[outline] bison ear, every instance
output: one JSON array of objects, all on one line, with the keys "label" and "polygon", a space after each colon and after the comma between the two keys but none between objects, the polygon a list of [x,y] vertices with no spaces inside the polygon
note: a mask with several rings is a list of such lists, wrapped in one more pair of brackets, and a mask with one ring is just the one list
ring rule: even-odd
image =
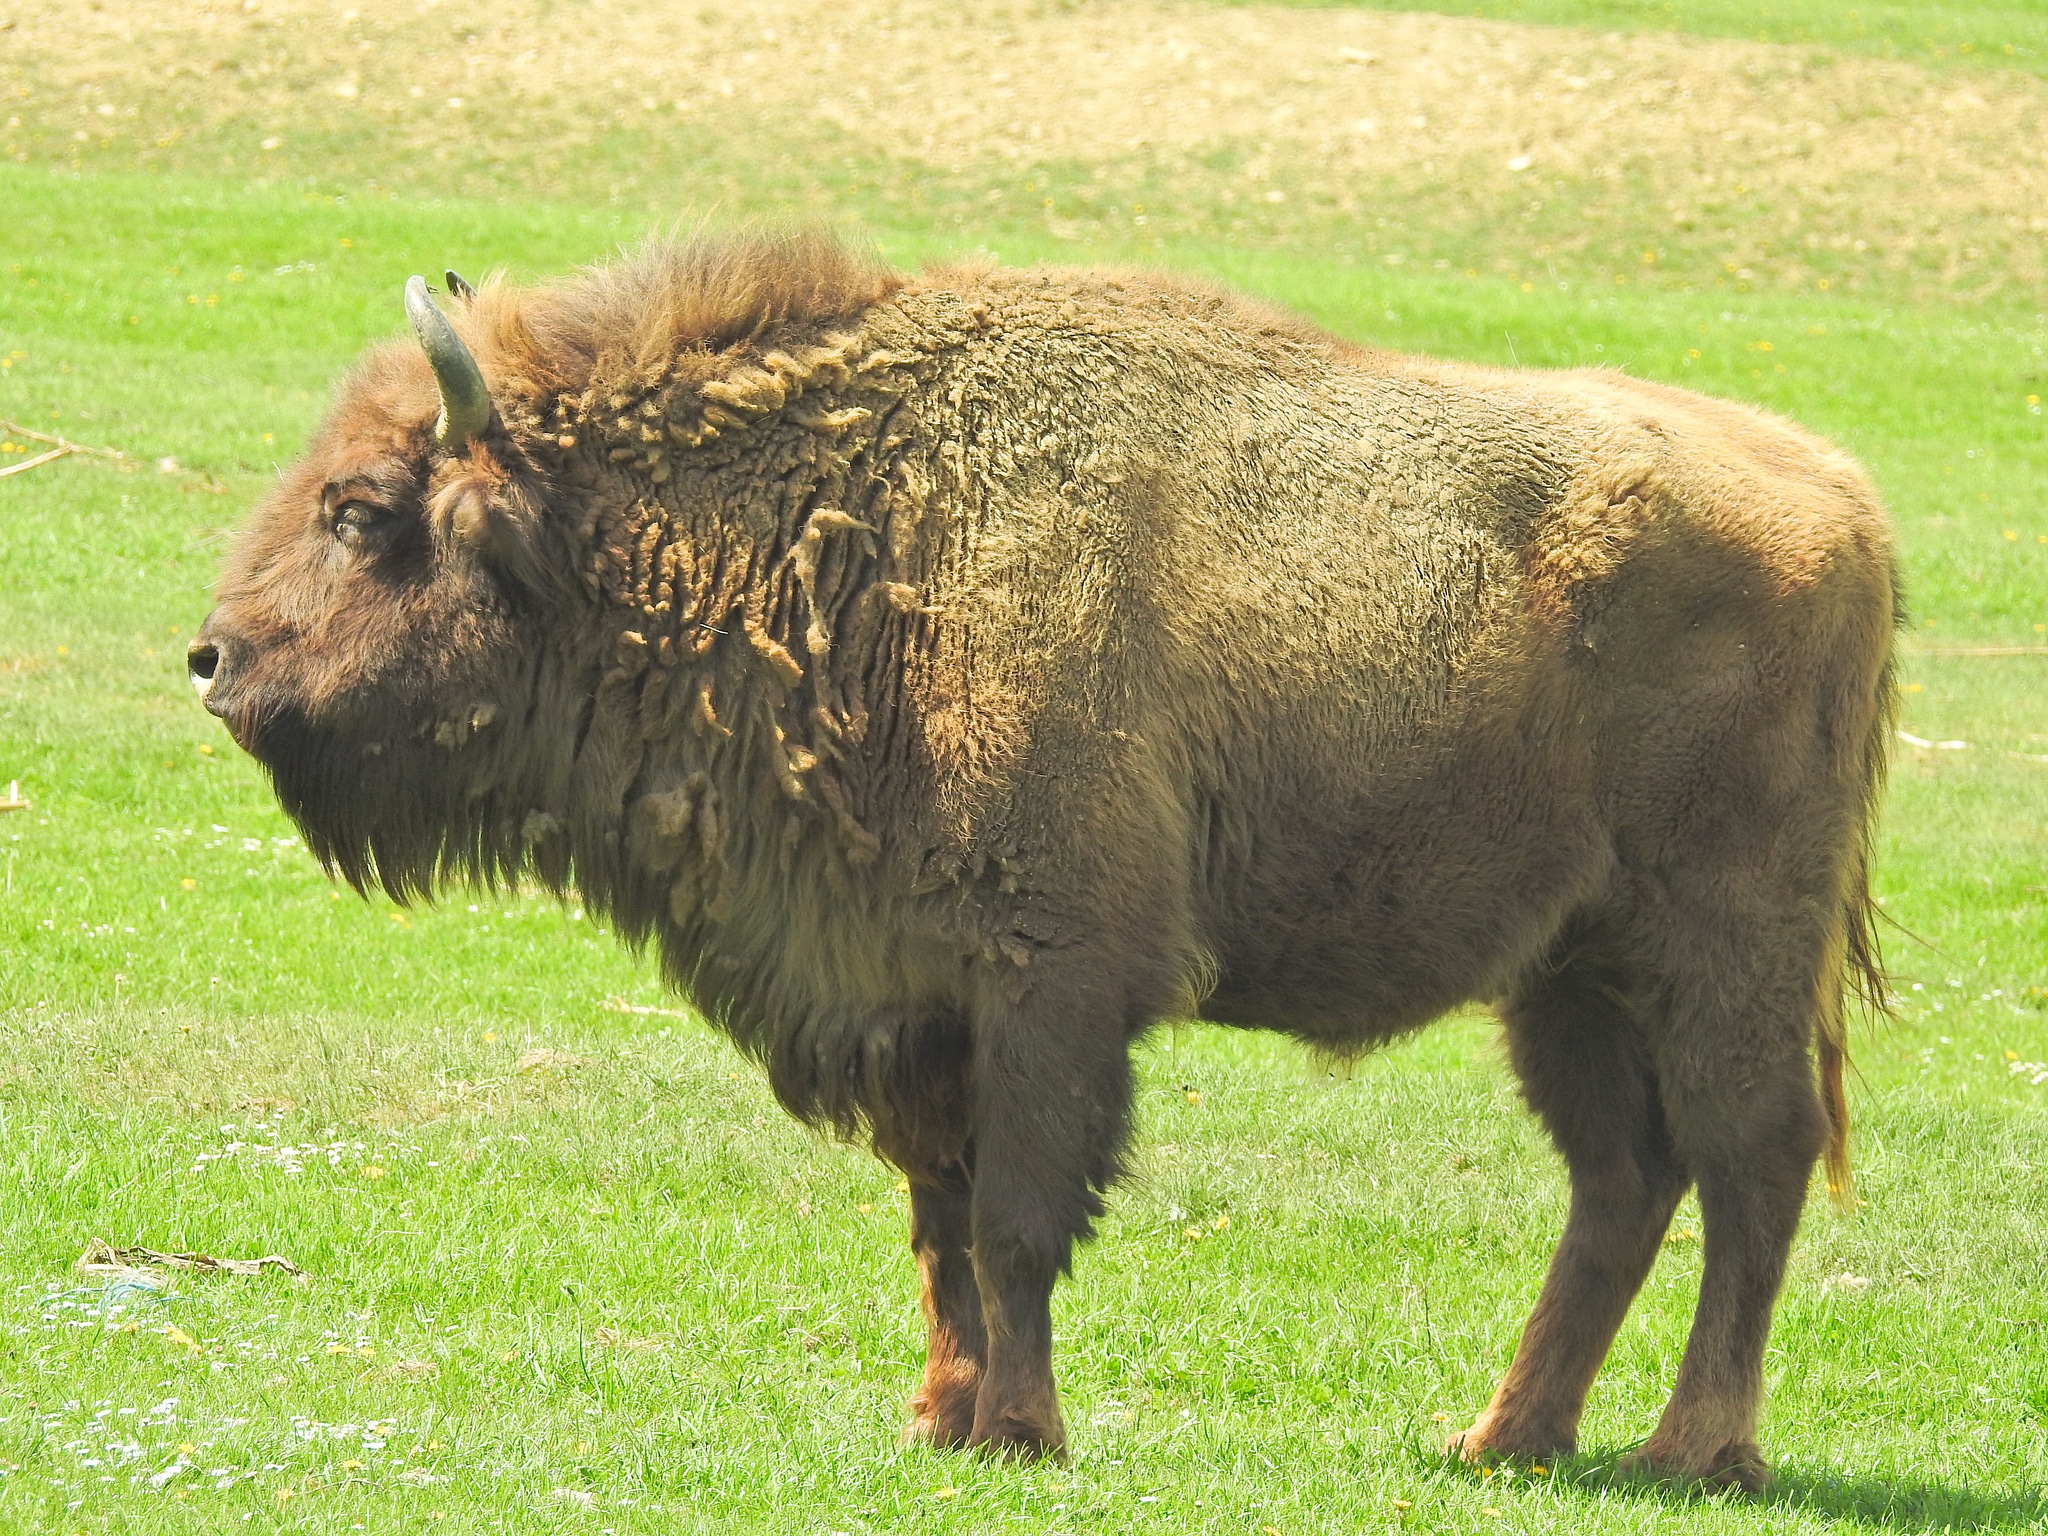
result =
[{"label": "bison ear", "polygon": [[468,467],[435,493],[429,504],[429,519],[439,541],[495,566],[502,572],[530,581],[537,578],[532,534],[540,521],[532,504],[514,482],[473,472]]},{"label": "bison ear", "polygon": [[447,513],[449,525],[456,536],[467,546],[480,553],[488,553],[496,538],[498,518],[494,514],[486,488],[475,480],[454,487],[448,499]]},{"label": "bison ear", "polygon": [[487,428],[493,411],[489,392],[476,361],[445,316],[429,299],[424,277],[413,276],[405,286],[404,299],[408,316],[437,380],[442,405],[435,429],[436,440],[444,447],[456,451]]}]

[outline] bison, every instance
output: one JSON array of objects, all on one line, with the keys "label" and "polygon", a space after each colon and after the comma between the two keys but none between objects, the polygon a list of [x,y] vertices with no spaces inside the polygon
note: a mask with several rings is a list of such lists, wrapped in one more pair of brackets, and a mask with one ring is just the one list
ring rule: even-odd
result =
[{"label": "bison", "polygon": [[1586,1394],[1685,1190],[1699,1190],[1706,1255],[1697,1315],[1672,1397],[1632,1465],[1650,1476],[1757,1486],[1768,1474],[1754,1437],[1768,1323],[1817,1158],[1845,1189],[1844,994],[1881,992],[1867,871],[1886,748],[1897,591],[1885,515],[1847,457],[1772,415],[1605,371],[1502,371],[1356,347],[1244,297],[1160,273],[959,266],[906,277],[815,231],[675,239],[548,287],[449,282],[450,314],[413,278],[404,297],[417,340],[371,347],[311,444],[239,535],[189,665],[205,704],[261,763],[317,856],[355,886],[422,898],[444,883],[537,879],[657,949],[667,979],[753,1057],[795,1117],[865,1141],[906,1175],[930,1351],[908,1433],[936,1445],[1035,1457],[1063,1447],[1047,1302],[1124,1165],[1135,1040],[1182,1017],[1283,1032],[1326,1054],[1362,1053],[1475,999],[1496,1009],[1523,1093],[1569,1167],[1571,1210],[1539,1300],[1493,1400],[1450,1446],[1465,1459],[1571,1451]]}]

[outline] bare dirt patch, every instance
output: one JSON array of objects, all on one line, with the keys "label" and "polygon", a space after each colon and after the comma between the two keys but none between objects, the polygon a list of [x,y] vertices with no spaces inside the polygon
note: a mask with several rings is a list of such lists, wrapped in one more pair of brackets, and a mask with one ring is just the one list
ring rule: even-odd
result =
[{"label": "bare dirt patch", "polygon": [[[799,196],[812,208],[880,201],[910,218],[979,226],[1026,218],[1073,239],[1211,235],[1252,242],[1318,240],[1384,259],[1441,259],[1514,271],[1561,262],[1635,277],[1657,269],[1697,282],[1866,285],[1976,296],[2042,281],[2048,222],[2048,83],[2018,72],[1946,73],[1803,47],[1595,33],[1414,14],[1144,3],[956,7],[913,0],[735,0],[712,8],[623,0],[469,8],[386,0],[337,7],[300,0],[227,0],[166,15],[152,0],[28,0],[15,8],[0,83],[7,119],[0,150],[14,158],[349,177],[406,187],[626,198],[658,207],[711,190],[731,200]],[[749,174],[755,163],[775,167],[772,188]]]}]

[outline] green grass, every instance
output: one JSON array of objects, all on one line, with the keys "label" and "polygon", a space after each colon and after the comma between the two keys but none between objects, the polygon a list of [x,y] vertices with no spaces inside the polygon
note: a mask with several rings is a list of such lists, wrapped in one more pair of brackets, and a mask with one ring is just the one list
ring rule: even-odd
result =
[{"label": "green grass", "polygon": [[2048,12],[2034,0],[1972,0],[1968,3],[1925,3],[1921,0],[1781,0],[1762,8],[1753,0],[1457,0],[1433,5],[1407,0],[1280,0],[1308,7],[1421,11],[1494,20],[1630,32],[1671,32],[1793,45],[1815,44],[1921,64],[1977,64],[2048,73]]},{"label": "green grass", "polygon": [[[1056,1302],[1072,1465],[1024,1470],[896,1447],[922,1341],[894,1174],[794,1128],[725,1044],[691,1019],[607,1007],[669,1008],[651,973],[573,910],[505,896],[400,915],[329,891],[251,766],[189,698],[181,663],[228,530],[307,431],[361,340],[395,331],[406,274],[508,259],[530,276],[601,254],[642,227],[616,208],[311,196],[289,186],[0,168],[0,415],[136,454],[135,469],[75,458],[0,482],[0,771],[35,801],[0,827],[0,1529],[62,1532],[448,1530],[1736,1532],[2026,1530],[2048,1524],[2048,1089],[2007,1062],[2048,1060],[2048,681],[2048,657],[1944,657],[1924,647],[2048,644],[2048,562],[2041,315],[2019,307],[1887,308],[1849,296],[1704,293],[1516,282],[1195,243],[1085,250],[997,220],[933,235],[893,201],[844,201],[899,261],[984,243],[1008,259],[1141,256],[1223,276],[1375,342],[1522,364],[1608,363],[1787,410],[1865,457],[1894,505],[1916,608],[1903,726],[1968,748],[1905,751],[1896,769],[1878,879],[1889,909],[1925,942],[1896,941],[1901,1021],[1860,1036],[1858,1214],[1814,1208],[1777,1318],[1764,1435],[1782,1478],[1762,1505],[1608,1486],[1603,1460],[1647,1433],[1670,1386],[1696,1292],[1698,1242],[1669,1246],[1593,1395],[1582,1460],[1541,1479],[1478,1481],[1434,1455],[1445,1426],[1479,1407],[1507,1358],[1563,1215],[1563,1181],[1478,1018],[1454,1021],[1334,1079],[1277,1042],[1194,1028],[1144,1050],[1140,1170]],[[311,1280],[179,1278],[178,1297],[105,1320],[70,1264],[92,1236],[162,1248],[292,1256]]]}]

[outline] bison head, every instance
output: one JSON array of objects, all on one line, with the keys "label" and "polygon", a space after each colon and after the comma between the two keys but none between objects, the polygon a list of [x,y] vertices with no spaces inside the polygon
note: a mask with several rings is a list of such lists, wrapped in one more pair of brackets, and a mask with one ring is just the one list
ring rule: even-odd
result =
[{"label": "bison head", "polygon": [[[551,766],[503,747],[507,719],[531,720],[554,696],[573,719],[579,688],[546,690],[537,665],[540,613],[562,611],[542,590],[547,562],[537,557],[547,479],[497,414],[480,365],[415,276],[404,297],[420,346],[389,344],[367,355],[307,452],[262,504],[231,554],[211,613],[188,650],[191,678],[205,705],[271,773],[281,800],[317,854],[359,888],[378,882],[396,896],[424,893],[443,874],[489,879],[516,868]],[[449,289],[469,308],[475,294],[451,272]]]}]

